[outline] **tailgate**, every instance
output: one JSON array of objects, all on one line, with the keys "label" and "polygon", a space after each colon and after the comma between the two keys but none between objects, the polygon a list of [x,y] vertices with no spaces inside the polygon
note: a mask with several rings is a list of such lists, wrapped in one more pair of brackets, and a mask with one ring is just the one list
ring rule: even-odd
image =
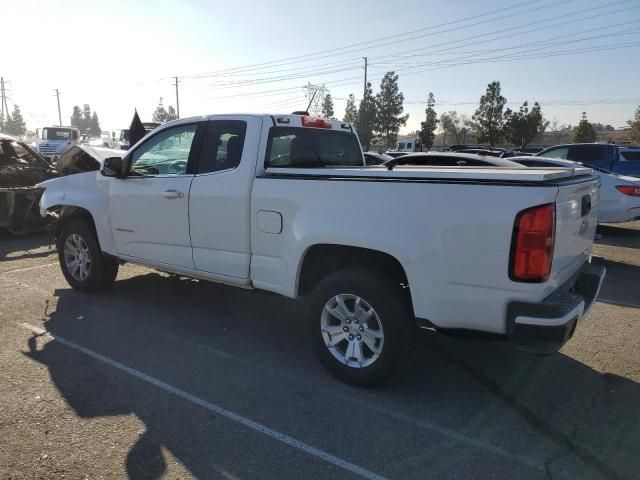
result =
[{"label": "tailgate", "polygon": [[599,198],[598,180],[595,178],[579,182],[568,182],[564,184],[560,184],[556,200],[556,234],[551,276],[554,283],[563,283],[571,277],[581,266],[590,254],[597,226],[597,214]]}]

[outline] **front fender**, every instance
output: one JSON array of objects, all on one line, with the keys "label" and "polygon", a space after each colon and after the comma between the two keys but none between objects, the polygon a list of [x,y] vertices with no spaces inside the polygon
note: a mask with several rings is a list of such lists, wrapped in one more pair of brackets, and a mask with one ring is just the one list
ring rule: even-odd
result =
[{"label": "front fender", "polygon": [[100,173],[95,171],[61,177],[43,182],[39,186],[45,189],[40,201],[40,212],[42,216],[46,216],[49,210],[59,207],[71,206],[83,209],[90,213],[95,225],[99,243],[103,252],[116,255],[108,211],[108,194],[109,182],[102,179]]}]

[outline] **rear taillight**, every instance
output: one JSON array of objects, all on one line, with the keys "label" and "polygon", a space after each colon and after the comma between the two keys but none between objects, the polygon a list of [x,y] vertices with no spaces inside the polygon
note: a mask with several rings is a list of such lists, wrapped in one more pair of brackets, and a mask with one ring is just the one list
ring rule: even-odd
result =
[{"label": "rear taillight", "polygon": [[302,116],[301,119],[303,127],[326,128],[331,128],[332,126],[331,120],[327,118],[318,117],[310,116]]},{"label": "rear taillight", "polygon": [[544,282],[550,277],[555,237],[555,204],[551,203],[525,210],[519,213],[516,219],[513,232],[510,265],[510,278],[515,281],[532,282]]},{"label": "rear taillight", "polygon": [[614,188],[626,195],[640,197],[640,186],[626,185],[619,185]]}]

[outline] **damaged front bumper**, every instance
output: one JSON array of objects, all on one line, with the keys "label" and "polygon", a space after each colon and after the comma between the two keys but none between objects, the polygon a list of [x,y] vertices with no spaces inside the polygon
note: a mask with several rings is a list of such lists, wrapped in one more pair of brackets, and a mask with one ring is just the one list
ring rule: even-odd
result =
[{"label": "damaged front bumper", "polygon": [[46,226],[51,222],[51,217],[47,216],[41,216],[39,208],[39,202],[44,191],[44,187],[16,187],[14,188],[0,188],[0,229],[4,229],[14,233],[20,233]]}]

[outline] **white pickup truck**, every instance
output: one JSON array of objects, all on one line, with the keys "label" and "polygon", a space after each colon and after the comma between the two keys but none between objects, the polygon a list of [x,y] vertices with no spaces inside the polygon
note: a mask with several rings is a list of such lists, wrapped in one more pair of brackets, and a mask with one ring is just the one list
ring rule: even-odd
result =
[{"label": "white pickup truck", "polygon": [[44,182],[41,213],[58,215],[54,230],[62,271],[71,287],[88,292],[108,287],[116,279],[119,263],[130,262],[185,276],[305,298],[311,342],[324,366],[341,379],[356,384],[370,384],[386,378],[406,359],[417,325],[439,330],[464,329],[507,335],[522,349],[540,353],[552,353],[566,342],[597,296],[605,269],[589,259],[597,222],[598,184],[590,169],[465,167],[365,167],[358,138],[350,125],[334,120],[298,115],[217,115],[174,121],[161,126],[130,149],[124,157],[106,158],[99,172],[82,173]]}]

